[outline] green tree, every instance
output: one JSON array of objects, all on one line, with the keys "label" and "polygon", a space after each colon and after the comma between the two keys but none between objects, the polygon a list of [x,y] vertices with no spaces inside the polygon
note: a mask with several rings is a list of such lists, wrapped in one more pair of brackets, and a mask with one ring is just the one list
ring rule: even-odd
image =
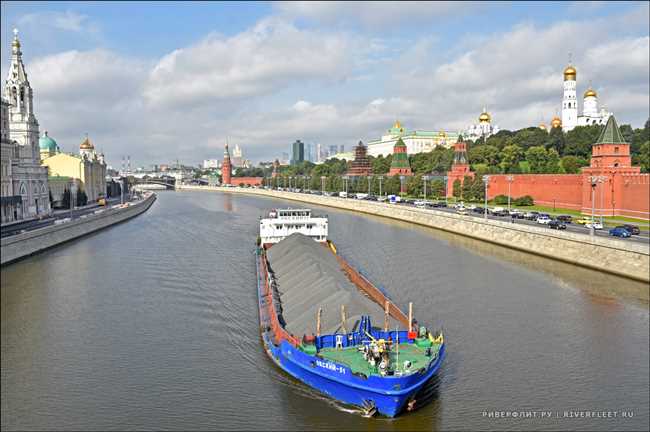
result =
[{"label": "green tree", "polygon": [[407,177],[406,182],[407,192],[410,196],[419,197],[423,197],[423,183],[421,174],[413,176]]},{"label": "green tree", "polygon": [[547,161],[546,166],[545,173],[558,173],[560,169],[560,159],[559,154],[556,149],[552,148],[547,151]]},{"label": "green tree", "polygon": [[62,202],[61,206],[65,209],[69,209],[71,204],[70,200],[71,194],[70,190],[66,188],[65,187],[62,197]]},{"label": "green tree", "polygon": [[519,166],[519,162],[524,158],[524,153],[521,147],[515,144],[506,146],[502,149],[501,154],[501,162],[500,164],[502,172],[507,173],[516,173],[520,171]]},{"label": "green tree", "polygon": [[461,190],[461,198],[466,201],[473,201],[474,199],[472,186],[473,184],[473,180],[471,176],[465,176],[462,183]]},{"label": "green tree", "polygon": [[455,179],[452,186],[452,195],[456,198],[460,198],[462,190],[461,189],[461,182],[459,179]]},{"label": "green tree", "polygon": [[565,135],[561,128],[553,128],[548,135],[546,142],[544,144],[547,150],[555,149],[558,154],[563,154],[565,149],[566,143]]},{"label": "green tree", "polygon": [[471,186],[471,191],[474,201],[483,201],[485,197],[485,186],[481,176],[475,175],[472,181]]},{"label": "green tree", "polygon": [[470,148],[468,155],[469,159],[472,164],[483,163],[489,166],[496,166],[499,162],[499,149],[496,147],[488,145],[481,145],[481,146]]},{"label": "green tree", "polygon": [[437,198],[444,197],[445,195],[445,185],[443,180],[438,179],[431,181],[431,192],[432,196]]},{"label": "green tree", "polygon": [[548,138],[548,133],[544,130],[540,129],[537,127],[529,127],[517,131],[506,141],[506,145],[517,145],[524,150],[537,146],[544,145]]},{"label": "green tree", "polygon": [[580,172],[580,168],[587,165],[586,160],[577,156],[571,155],[566,156],[562,157],[560,163],[562,168],[565,173],[570,174],[576,174]]},{"label": "green tree", "polygon": [[395,175],[393,176],[387,176],[384,183],[385,187],[385,195],[397,195],[400,193],[400,189],[401,185],[399,175]]},{"label": "green tree", "polygon": [[548,163],[548,153],[543,146],[535,146],[528,149],[525,154],[526,158],[530,168],[530,173],[543,173],[547,169]]},{"label": "green tree", "polygon": [[591,147],[597,140],[603,126],[597,125],[590,125],[588,126],[577,126],[566,134],[564,151],[561,154],[562,156],[571,155],[587,158],[591,157]]},{"label": "green tree", "polygon": [[647,141],[641,145],[639,150],[639,154],[637,157],[638,162],[641,167],[641,171],[645,173],[650,172],[650,141]]}]

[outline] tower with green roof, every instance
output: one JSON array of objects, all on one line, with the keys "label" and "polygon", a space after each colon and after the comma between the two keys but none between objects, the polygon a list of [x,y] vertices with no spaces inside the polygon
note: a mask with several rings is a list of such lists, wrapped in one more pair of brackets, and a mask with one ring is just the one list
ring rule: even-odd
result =
[{"label": "tower with green roof", "polygon": [[390,176],[399,175],[412,176],[413,174],[408,160],[407,147],[400,136],[394,146],[393,151],[393,156],[391,165],[389,173]]}]

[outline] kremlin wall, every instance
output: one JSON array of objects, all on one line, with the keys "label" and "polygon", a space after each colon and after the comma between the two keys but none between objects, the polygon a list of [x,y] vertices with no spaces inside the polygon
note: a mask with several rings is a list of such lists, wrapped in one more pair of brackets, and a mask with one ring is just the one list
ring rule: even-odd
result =
[{"label": "kremlin wall", "polygon": [[[630,146],[623,138],[613,115],[608,117],[607,122],[597,141],[592,147],[592,156],[590,166],[583,168],[581,174],[500,174],[488,176],[487,195],[488,199],[492,199],[498,195],[506,195],[515,198],[527,195],[532,196],[536,204],[576,210],[589,215],[594,207],[596,215],[611,216],[625,216],[643,219],[650,219],[650,174],[640,174],[640,167],[631,166]],[[467,162],[466,143],[458,142],[455,146],[455,155],[453,167],[448,173],[447,196],[453,196],[453,184],[457,179],[462,183],[466,176],[474,177]]]}]

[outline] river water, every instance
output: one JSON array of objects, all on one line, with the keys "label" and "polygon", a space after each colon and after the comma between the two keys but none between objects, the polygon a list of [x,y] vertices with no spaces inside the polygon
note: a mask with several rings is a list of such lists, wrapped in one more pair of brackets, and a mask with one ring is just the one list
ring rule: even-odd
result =
[{"label": "river water", "polygon": [[[405,223],[324,208],[315,209],[330,216],[330,236],[342,254],[388,291],[399,306],[413,300],[417,320],[445,328],[448,355],[441,371],[437,399],[418,411],[395,419],[366,419],[324,398],[286,376],[266,358],[259,340],[253,251],[259,217],[268,210],[288,203],[265,198],[205,192],[161,192],[152,209],[135,219],[3,268],[1,295],[1,411],[2,429],[115,429],[378,430],[519,429],[647,430],[649,425],[649,304],[635,299],[649,286]],[[513,412],[541,416],[541,411],[550,411],[550,418],[492,417]]]}]

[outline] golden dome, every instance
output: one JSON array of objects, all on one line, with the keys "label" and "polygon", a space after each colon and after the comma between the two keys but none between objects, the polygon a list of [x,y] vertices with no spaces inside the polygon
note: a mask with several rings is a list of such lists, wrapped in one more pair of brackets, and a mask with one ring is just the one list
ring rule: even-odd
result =
[{"label": "golden dome", "polygon": [[539,129],[543,130],[547,130],[547,128],[545,124],[546,123],[541,122],[543,123],[540,123],[538,127],[539,127]]},{"label": "golden dome", "polygon": [[402,127],[402,126],[399,120],[396,120],[396,121],[393,126],[394,129],[401,129]]},{"label": "golden dome", "polygon": [[90,150],[94,149],[94,147],[92,143],[90,142],[88,137],[86,136],[85,140],[81,143],[80,148],[80,149],[85,150]]},{"label": "golden dome", "polygon": [[597,97],[597,95],[596,91],[591,88],[589,88],[584,94],[584,98],[591,97]]},{"label": "golden dome", "polygon": [[558,116],[554,116],[551,122],[552,129],[553,128],[558,128],[562,126],[562,122],[561,120]]},{"label": "golden dome", "polygon": [[487,122],[488,124],[491,120],[491,118],[490,114],[485,111],[479,116],[479,122],[483,123]]},{"label": "golden dome", "polygon": [[571,65],[570,65],[565,68],[564,73],[564,79],[565,81],[570,80],[576,80],[577,72],[575,68]]}]

